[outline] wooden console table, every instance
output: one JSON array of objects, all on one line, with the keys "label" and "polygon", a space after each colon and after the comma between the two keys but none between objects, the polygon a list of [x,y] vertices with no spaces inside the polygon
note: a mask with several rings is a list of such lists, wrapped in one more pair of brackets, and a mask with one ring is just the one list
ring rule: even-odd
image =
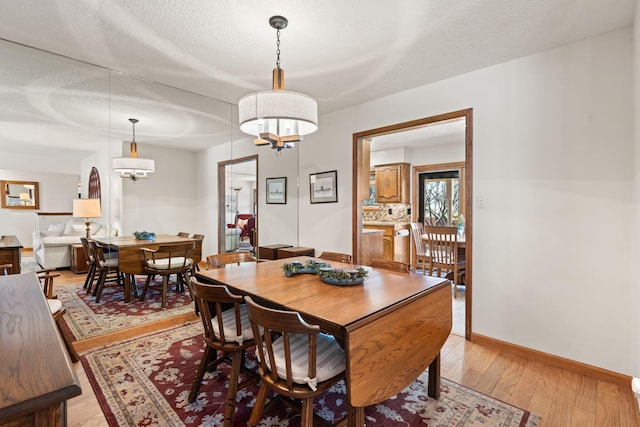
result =
[{"label": "wooden console table", "polygon": [[23,246],[17,238],[16,236],[10,235],[8,236],[0,236],[0,265],[5,264],[12,264],[12,268],[9,272],[9,274],[19,274],[21,271],[21,253],[20,251]]},{"label": "wooden console table", "polygon": [[0,276],[0,319],[4,319],[0,324],[0,379],[0,426],[10,427],[21,426],[54,427],[66,425],[66,400],[81,394],[81,389],[67,352],[51,314],[38,280],[34,273]]}]

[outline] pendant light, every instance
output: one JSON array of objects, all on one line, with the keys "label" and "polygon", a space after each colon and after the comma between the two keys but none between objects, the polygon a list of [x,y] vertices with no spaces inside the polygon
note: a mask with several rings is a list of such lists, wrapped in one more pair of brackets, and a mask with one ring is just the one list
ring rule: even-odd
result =
[{"label": "pendant light", "polygon": [[146,179],[149,173],[153,173],[155,170],[155,160],[138,158],[137,147],[135,139],[135,125],[140,120],[133,118],[128,119],[132,123],[133,135],[130,147],[130,157],[114,158],[112,160],[112,170],[120,173],[121,178],[128,178],[135,182],[139,179]]},{"label": "pendant light", "polygon": [[273,71],[272,90],[253,93],[241,98],[238,103],[240,128],[243,132],[259,137],[253,141],[257,145],[270,145],[272,149],[280,150],[293,147],[293,143],[303,140],[303,135],[309,134],[317,130],[317,101],[304,94],[284,90],[284,70],[280,68],[280,31],[288,26],[288,20],[281,16],[272,16],[269,20],[270,25],[276,30],[277,46],[276,55],[277,53],[276,67]]}]

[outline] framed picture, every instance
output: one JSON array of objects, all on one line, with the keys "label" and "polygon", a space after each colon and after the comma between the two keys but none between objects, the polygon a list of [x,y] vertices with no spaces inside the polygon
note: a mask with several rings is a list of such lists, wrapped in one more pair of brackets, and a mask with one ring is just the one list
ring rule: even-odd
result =
[{"label": "framed picture", "polygon": [[286,185],[287,177],[279,177],[277,178],[266,178],[266,204],[286,204]]},{"label": "framed picture", "polygon": [[337,170],[324,172],[321,173],[310,174],[310,195],[311,203],[326,203],[337,202]]}]

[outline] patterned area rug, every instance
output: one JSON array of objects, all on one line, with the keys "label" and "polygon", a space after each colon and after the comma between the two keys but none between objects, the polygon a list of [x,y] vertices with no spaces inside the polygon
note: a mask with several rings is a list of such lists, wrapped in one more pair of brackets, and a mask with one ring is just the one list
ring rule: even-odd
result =
[{"label": "patterned area rug", "polygon": [[[220,371],[206,374],[197,399],[192,405],[188,401],[188,395],[203,349],[201,323],[194,323],[119,343],[87,353],[81,359],[86,372],[110,426],[221,426],[223,422],[228,366],[221,365]],[[437,400],[427,396],[427,374],[425,373],[401,393],[382,403],[365,409],[366,426],[466,426],[537,427],[541,419],[537,416],[442,378],[442,396]],[[346,415],[346,399],[344,382],[340,382],[315,401],[314,412],[333,423]],[[286,409],[281,405],[276,405],[270,413],[265,413],[260,426],[299,426],[299,415]],[[246,426],[258,388],[255,384],[239,392],[235,426]],[[248,351],[247,365],[255,367],[254,351]]]},{"label": "patterned area rug", "polygon": [[[124,303],[124,290],[122,286],[106,283],[99,303],[95,303],[95,298],[92,294],[87,295],[82,283],[67,285],[55,285],[55,291],[67,310],[63,319],[68,329],[76,340],[92,337],[120,330],[187,313],[194,312],[193,303],[188,292],[176,292],[174,286],[170,286],[167,296],[167,308],[161,308],[161,297],[159,292],[152,289],[148,291],[144,301],[140,301],[133,296],[130,303]],[[144,284],[144,280],[140,278],[137,286],[140,293]]]}]

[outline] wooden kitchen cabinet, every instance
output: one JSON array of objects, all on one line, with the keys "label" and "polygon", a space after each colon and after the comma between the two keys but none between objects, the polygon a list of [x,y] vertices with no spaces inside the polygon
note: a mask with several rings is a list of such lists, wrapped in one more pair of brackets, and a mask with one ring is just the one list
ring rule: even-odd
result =
[{"label": "wooden kitchen cabinet", "polygon": [[404,262],[410,262],[409,234],[398,236],[397,232],[401,230],[408,230],[409,226],[407,223],[388,223],[388,224],[377,222],[378,223],[363,224],[363,229],[375,229],[383,231],[382,240],[382,259]]},{"label": "wooden kitchen cabinet", "polygon": [[406,163],[393,163],[395,164],[377,165],[375,167],[376,197],[376,202],[381,203],[410,203],[410,164]]}]

